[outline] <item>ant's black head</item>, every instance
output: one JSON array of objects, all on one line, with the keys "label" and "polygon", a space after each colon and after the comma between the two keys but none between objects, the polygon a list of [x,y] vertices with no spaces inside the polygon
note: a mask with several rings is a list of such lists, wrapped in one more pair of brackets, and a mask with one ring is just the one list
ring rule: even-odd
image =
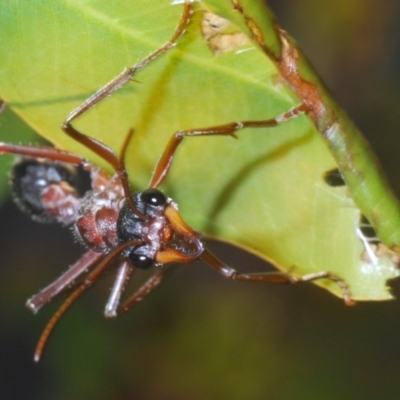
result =
[{"label": "ant's black head", "polygon": [[117,233],[120,244],[136,239],[144,241],[138,246],[128,248],[124,253],[130,260],[135,267],[144,269],[151,267],[154,263],[154,258],[156,253],[159,249],[162,239],[162,231],[166,224],[166,220],[164,216],[164,211],[169,201],[163,193],[156,189],[148,189],[142,192],[137,192],[132,195],[132,200],[138,211],[144,215],[146,219],[139,217],[131,208],[127,201],[122,207],[118,218],[117,227]]}]

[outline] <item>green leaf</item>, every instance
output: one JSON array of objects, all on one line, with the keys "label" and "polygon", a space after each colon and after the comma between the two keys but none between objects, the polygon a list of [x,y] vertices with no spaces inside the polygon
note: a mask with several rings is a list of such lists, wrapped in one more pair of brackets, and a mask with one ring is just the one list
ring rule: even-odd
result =
[{"label": "green leaf", "polygon": [[[331,152],[311,117],[303,115],[276,128],[242,130],[236,140],[230,137],[187,138],[177,152],[174,163],[163,188],[180,206],[181,212],[189,224],[206,235],[236,244],[270,261],[280,269],[300,275],[326,270],[338,276],[349,285],[354,299],[389,299],[385,281],[398,276],[395,255],[383,246],[378,249],[363,243],[358,232],[361,213],[352,196],[356,187],[331,187],[324,180],[324,173],[338,166],[335,150]],[[0,96],[32,127],[56,146],[81,154],[106,168],[105,163],[62,133],[60,124],[72,110],[126,67],[133,65],[158,48],[170,38],[180,18],[182,5],[171,5],[169,0],[116,1],[92,0],[81,2],[62,0],[47,2],[45,6],[24,0],[14,0],[0,3],[0,64]],[[179,44],[136,75],[133,81],[81,117],[75,124],[83,132],[97,138],[118,151],[128,130],[133,127],[136,132],[128,150],[127,163],[132,186],[139,190],[146,187],[156,162],[172,134],[180,130],[207,127],[239,120],[257,120],[273,118],[299,104],[301,100],[283,78],[276,64],[252,41],[216,56],[202,35],[200,25],[205,9],[209,8],[234,22],[222,34],[248,32],[245,21],[228,0],[209,0],[197,5],[191,24]],[[243,2],[246,11],[258,14],[266,38],[274,31],[270,16],[257,0],[247,0]],[[341,291],[333,281],[325,280],[317,282],[340,297]],[[306,65],[302,72],[313,77],[312,71]],[[279,46],[272,41],[267,44],[276,52]],[[365,151],[355,139],[356,151]],[[389,196],[381,189],[380,195],[385,199]]]}]

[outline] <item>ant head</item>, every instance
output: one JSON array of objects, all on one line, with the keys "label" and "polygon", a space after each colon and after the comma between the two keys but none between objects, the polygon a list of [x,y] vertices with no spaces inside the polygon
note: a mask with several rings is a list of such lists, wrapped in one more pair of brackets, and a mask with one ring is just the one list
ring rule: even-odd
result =
[{"label": "ant head", "polygon": [[125,193],[126,201],[119,213],[117,224],[117,234],[120,245],[132,240],[141,240],[140,244],[126,249],[123,253],[137,268],[148,268],[154,265],[160,265],[173,262],[189,262],[197,259],[204,250],[202,242],[198,235],[184,222],[178,211],[177,206],[174,202],[151,184],[147,190],[130,194],[125,164],[126,152],[134,131],[130,130],[125,139],[115,168],[118,174]]},{"label": "ant head", "polygon": [[174,202],[157,189],[151,188],[141,192],[137,192],[132,195],[132,201],[142,216],[138,216],[127,201],[120,211],[117,224],[117,231],[120,244],[137,239],[143,241],[139,245],[127,248],[123,253],[132,263],[136,268],[148,268],[152,266],[172,262],[189,262],[198,258],[203,251],[203,246],[199,237],[182,219]]}]

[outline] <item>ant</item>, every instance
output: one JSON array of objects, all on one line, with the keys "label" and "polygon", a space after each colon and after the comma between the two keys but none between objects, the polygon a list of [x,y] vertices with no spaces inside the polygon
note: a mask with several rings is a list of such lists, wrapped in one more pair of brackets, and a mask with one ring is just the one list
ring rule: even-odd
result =
[{"label": "ant", "polygon": [[[284,283],[308,282],[323,278],[330,279],[340,286],[346,305],[353,304],[348,286],[340,278],[326,271],[314,273],[299,277],[286,273],[276,272],[240,273],[225,264],[206,248],[201,236],[185,223],[178,210],[177,204],[158,189],[167,177],[178,146],[185,137],[216,135],[236,136],[236,132],[245,128],[260,128],[273,127],[307,112],[307,106],[301,104],[275,118],[264,120],[234,122],[222,125],[176,132],[169,141],[157,163],[146,190],[135,192],[131,191],[125,166],[125,155],[134,131],[129,131],[118,154],[105,144],[78,131],[72,124],[73,120],[132,79],[133,75],[176,45],[190,22],[193,11],[191,4],[185,1],[180,21],[170,40],[133,67],[125,70],[70,113],[62,125],[63,132],[98,155],[114,169],[115,175],[110,176],[87,160],[75,154],[54,148],[34,147],[4,143],[0,143],[0,153],[7,153],[23,156],[15,166],[12,179],[13,191],[19,201],[20,207],[31,214],[33,218],[41,222],[54,221],[73,228],[74,234],[89,249],[66,272],[48,286],[28,300],[27,305],[34,313],[69,288],[73,290],[47,324],[37,344],[34,360],[39,361],[48,338],[60,318],[79,296],[91,287],[115,258],[119,264],[116,278],[105,307],[105,317],[114,317],[128,310],[146,296],[165,279],[172,263],[189,263],[202,259],[225,278],[245,282]],[[134,268],[147,269],[155,266],[158,271],[121,305],[120,300],[130,276]],[[83,195],[76,188],[73,167],[79,167],[90,174],[92,188]],[[77,283],[76,279],[80,278],[87,272],[86,277]]]}]

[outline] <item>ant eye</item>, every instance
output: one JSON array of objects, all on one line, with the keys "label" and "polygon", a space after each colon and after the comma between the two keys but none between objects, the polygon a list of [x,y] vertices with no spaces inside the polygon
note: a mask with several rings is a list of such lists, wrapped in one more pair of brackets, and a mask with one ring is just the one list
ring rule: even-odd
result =
[{"label": "ant eye", "polygon": [[166,198],[164,194],[160,191],[156,189],[150,189],[143,191],[141,194],[141,199],[146,203],[150,205],[157,206],[163,205],[165,204],[167,199]]},{"label": "ant eye", "polygon": [[129,258],[133,264],[136,268],[145,269],[149,268],[153,265],[154,261],[153,259],[142,254],[137,254],[133,251],[129,254]]}]

